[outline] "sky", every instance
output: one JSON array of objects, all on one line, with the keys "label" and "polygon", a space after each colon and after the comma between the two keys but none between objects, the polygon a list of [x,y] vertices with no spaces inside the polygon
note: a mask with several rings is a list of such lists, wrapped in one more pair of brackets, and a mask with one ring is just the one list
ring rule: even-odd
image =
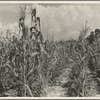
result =
[{"label": "sky", "polygon": [[[53,35],[55,40],[59,40],[63,39],[66,40],[73,39],[77,39],[80,33],[79,32],[82,28],[83,25],[85,25],[85,22],[88,21],[88,26],[90,27],[90,31],[93,30],[93,32],[96,28],[100,28],[100,4],[35,4],[37,11],[37,16],[39,16],[41,20],[41,28],[43,36],[46,39],[48,35],[51,39],[52,33]],[[7,30],[8,26],[12,31],[16,31],[17,33],[18,27],[18,10],[19,4],[0,4],[0,30],[5,30],[5,27]],[[30,27],[31,27],[30,24],[31,20],[29,15],[26,21],[26,25]],[[28,3],[28,7],[30,6]],[[34,5],[33,3],[32,5]]]}]

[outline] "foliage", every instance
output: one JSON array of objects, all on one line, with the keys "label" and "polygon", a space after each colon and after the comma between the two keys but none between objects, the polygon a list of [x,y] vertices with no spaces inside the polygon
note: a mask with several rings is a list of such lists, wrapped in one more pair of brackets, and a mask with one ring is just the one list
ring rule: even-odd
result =
[{"label": "foliage", "polygon": [[[89,96],[93,96],[99,93],[100,91],[100,90],[97,90],[97,86],[99,85],[100,71],[99,72],[100,66],[100,36],[100,30],[96,29],[94,32],[92,31],[89,36],[86,36],[89,31],[89,27],[87,27],[87,21],[84,28],[80,31],[80,35],[78,40],[74,40],[74,39],[66,41],[62,40],[58,41],[54,41],[48,39],[43,43],[45,50],[40,52],[36,52],[37,50],[36,42],[34,39],[30,39],[30,37],[28,34],[26,40],[20,37],[20,38],[15,35],[17,34],[13,34],[11,38],[8,31],[4,34],[7,34],[6,37],[3,37],[4,40],[0,42],[0,90],[0,96],[21,96],[19,97],[26,96],[30,96],[34,97],[47,96],[44,94],[46,94],[44,90],[46,86],[52,85],[56,86],[57,82],[61,80],[58,78],[60,78],[66,70],[70,69],[70,73],[65,73],[67,78],[66,82],[62,84],[59,82],[60,86],[61,84],[63,88],[65,88],[66,92],[65,96],[69,96],[73,97],[78,96],[82,97]],[[25,5],[24,7],[20,6],[19,12],[20,16],[26,19],[28,12],[27,13],[27,8]],[[28,32],[26,33],[29,34]]]}]

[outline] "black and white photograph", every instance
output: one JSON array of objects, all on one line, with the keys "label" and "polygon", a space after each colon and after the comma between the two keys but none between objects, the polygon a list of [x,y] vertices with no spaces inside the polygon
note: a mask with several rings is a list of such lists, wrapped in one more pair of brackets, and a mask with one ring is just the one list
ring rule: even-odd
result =
[{"label": "black and white photograph", "polygon": [[100,2],[59,2],[34,2],[23,1],[16,2],[12,1],[6,2],[0,2],[0,97],[59,97],[100,97]]}]

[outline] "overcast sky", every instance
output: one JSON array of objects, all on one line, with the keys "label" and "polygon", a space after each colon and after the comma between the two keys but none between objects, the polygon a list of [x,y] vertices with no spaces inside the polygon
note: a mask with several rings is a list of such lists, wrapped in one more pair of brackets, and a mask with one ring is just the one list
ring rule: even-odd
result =
[{"label": "overcast sky", "polygon": [[[71,38],[77,38],[79,34],[79,30],[81,30],[82,26],[83,25],[84,25],[87,20],[90,27],[92,31],[93,30],[96,28],[100,28],[100,5],[98,4],[64,4],[60,5],[56,4],[36,4],[37,12],[37,16],[40,16],[41,20],[42,33],[43,33],[44,38],[46,38],[48,33],[49,35],[53,34],[55,39],[56,40],[63,39],[67,40]],[[4,28],[5,26],[10,25],[11,28],[15,28],[15,26],[17,26],[18,19],[17,14],[18,4],[0,4],[0,27]],[[30,25],[30,18],[27,18],[27,25]]]}]

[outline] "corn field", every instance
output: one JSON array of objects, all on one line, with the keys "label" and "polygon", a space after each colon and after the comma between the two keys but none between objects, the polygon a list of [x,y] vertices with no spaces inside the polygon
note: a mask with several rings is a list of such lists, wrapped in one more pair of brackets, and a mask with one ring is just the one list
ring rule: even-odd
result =
[{"label": "corn field", "polygon": [[[87,20],[84,27],[80,30],[80,34],[77,40],[71,39],[66,41],[64,40],[57,41],[48,39],[44,40],[41,27],[41,18],[37,16],[37,9],[35,8],[31,8],[30,11],[27,11],[27,6],[25,5],[20,5],[18,12],[19,12],[19,18],[18,16],[19,24],[19,33],[18,37],[15,32],[11,38],[10,34],[11,34],[9,30],[6,31],[6,37],[3,37],[3,41],[0,41],[0,96],[3,97],[42,97],[53,96],[56,94],[52,91],[58,92],[60,88],[60,97],[88,97],[95,96],[100,94],[100,49],[100,29],[95,29],[94,31],[90,31],[90,27],[88,27],[87,22]],[[26,19],[29,14],[31,17],[31,27],[27,27],[25,23]],[[87,33],[91,33],[88,35],[87,37]]]}]

